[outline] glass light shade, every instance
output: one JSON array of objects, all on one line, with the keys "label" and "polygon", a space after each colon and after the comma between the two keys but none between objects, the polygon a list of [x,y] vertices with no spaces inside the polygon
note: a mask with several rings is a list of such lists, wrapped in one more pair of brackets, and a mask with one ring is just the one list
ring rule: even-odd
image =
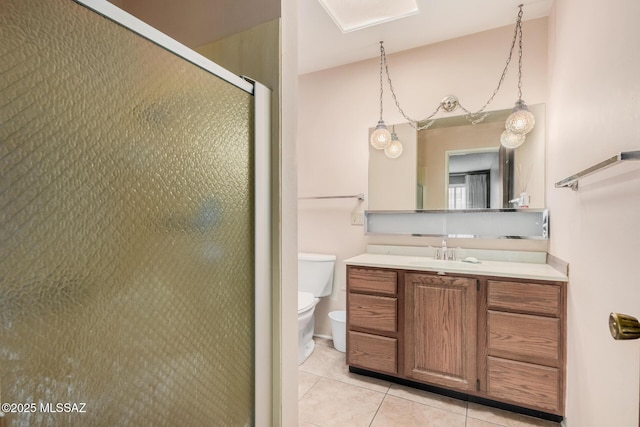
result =
[{"label": "glass light shade", "polygon": [[518,147],[523,144],[526,138],[526,134],[516,134],[512,133],[506,130],[501,134],[500,141],[504,147],[513,149]]},{"label": "glass light shade", "polygon": [[383,120],[380,120],[376,128],[372,133],[370,139],[371,145],[375,148],[379,150],[384,149],[391,143],[391,134]]},{"label": "glass light shade", "polygon": [[402,154],[403,148],[401,143],[394,132],[390,143],[387,147],[384,148],[385,155],[390,158],[398,158]]},{"label": "glass light shade", "polygon": [[524,135],[532,130],[535,124],[535,118],[531,112],[528,109],[526,105],[522,100],[518,100],[511,115],[507,119],[505,125],[505,129],[513,134],[520,134]]}]

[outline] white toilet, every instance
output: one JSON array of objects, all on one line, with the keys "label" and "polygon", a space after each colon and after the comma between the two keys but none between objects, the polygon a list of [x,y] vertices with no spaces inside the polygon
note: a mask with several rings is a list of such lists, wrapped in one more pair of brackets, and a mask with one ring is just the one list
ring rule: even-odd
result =
[{"label": "white toilet", "polygon": [[331,295],[333,284],[333,279],[336,256],[327,254],[299,253],[298,256],[298,360],[299,364],[303,363],[310,355],[313,351],[315,345],[313,340],[314,324],[314,311],[320,297]]}]

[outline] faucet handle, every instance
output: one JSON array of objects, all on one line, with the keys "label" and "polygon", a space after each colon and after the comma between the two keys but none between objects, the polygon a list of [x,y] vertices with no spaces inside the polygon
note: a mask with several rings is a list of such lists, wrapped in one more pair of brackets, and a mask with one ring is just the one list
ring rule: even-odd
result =
[{"label": "faucet handle", "polygon": [[448,254],[448,259],[454,261],[456,260],[456,253],[455,248],[453,249],[449,249]]},{"label": "faucet handle", "polygon": [[441,249],[437,249],[436,247],[434,255],[434,259],[439,260],[441,259]]}]

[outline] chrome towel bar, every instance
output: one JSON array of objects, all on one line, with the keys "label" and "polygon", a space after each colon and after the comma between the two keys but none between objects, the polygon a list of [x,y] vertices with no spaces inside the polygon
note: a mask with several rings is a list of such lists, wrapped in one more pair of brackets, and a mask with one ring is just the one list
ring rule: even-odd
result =
[{"label": "chrome towel bar", "polygon": [[640,150],[635,151],[621,152],[609,158],[571,176],[555,183],[555,187],[559,188],[569,187],[573,190],[577,192],[579,179],[583,178],[596,172],[627,160],[640,160]]},{"label": "chrome towel bar", "polygon": [[356,195],[336,196],[327,196],[305,197],[300,197],[297,199],[301,200],[322,199],[333,199],[352,198],[356,198],[362,202],[365,198],[365,194],[361,193]]}]

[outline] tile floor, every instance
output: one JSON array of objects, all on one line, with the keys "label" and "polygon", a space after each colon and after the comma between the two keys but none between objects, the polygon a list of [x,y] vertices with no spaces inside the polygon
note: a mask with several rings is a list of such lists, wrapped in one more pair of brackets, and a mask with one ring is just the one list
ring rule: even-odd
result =
[{"label": "tile floor", "polygon": [[360,426],[381,427],[546,427],[559,427],[560,424],[455,399],[348,372],[344,354],[334,349],[331,340],[315,338],[316,344],[315,352],[299,367],[298,397],[299,401],[299,427]]}]

